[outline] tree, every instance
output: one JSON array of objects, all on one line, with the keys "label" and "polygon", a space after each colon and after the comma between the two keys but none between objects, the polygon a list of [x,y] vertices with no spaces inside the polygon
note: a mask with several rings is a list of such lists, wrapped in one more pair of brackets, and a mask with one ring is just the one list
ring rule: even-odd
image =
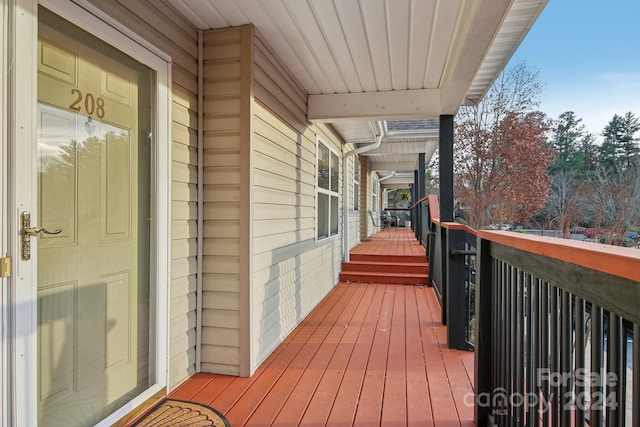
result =
[{"label": "tree", "polygon": [[576,221],[584,221],[584,198],[581,194],[581,184],[589,172],[585,163],[590,163],[591,170],[595,169],[595,159],[590,159],[592,155],[583,150],[590,150],[593,144],[593,136],[585,131],[584,125],[581,124],[582,119],[576,117],[574,111],[568,111],[561,114],[552,124],[549,146],[554,150],[556,156],[549,169],[551,176],[551,185],[549,197],[546,202],[546,210],[553,223],[562,231],[564,238],[569,237],[569,231],[572,224]]},{"label": "tree", "polygon": [[[594,219],[594,226],[606,228],[605,243],[621,244],[624,242],[623,237],[630,227],[640,220],[640,162],[636,161],[623,172],[615,167],[609,167],[602,165],[597,171],[594,178],[588,184],[589,191],[585,195],[589,203],[590,214]],[[623,166],[619,163],[617,167]]]},{"label": "tree", "polygon": [[638,145],[638,139],[634,136],[640,129],[640,121],[633,113],[627,112],[624,116],[614,115],[603,131],[604,140],[599,150],[601,161],[605,166],[614,170],[622,171],[626,168],[629,168],[640,153],[640,148]]},{"label": "tree", "polygon": [[483,99],[478,105],[462,108],[457,117],[454,142],[455,164],[455,196],[464,207],[467,223],[477,228],[491,224],[524,220],[538,211],[546,198],[550,182],[548,168],[553,158],[553,152],[546,144],[545,134],[548,129],[546,115],[535,110],[541,90],[538,74],[530,69],[523,63],[519,63],[503,72]]}]

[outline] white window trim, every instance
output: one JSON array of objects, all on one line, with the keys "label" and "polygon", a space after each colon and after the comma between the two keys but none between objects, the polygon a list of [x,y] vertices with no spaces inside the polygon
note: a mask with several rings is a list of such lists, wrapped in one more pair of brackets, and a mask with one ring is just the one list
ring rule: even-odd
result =
[{"label": "white window trim", "polygon": [[[153,175],[159,179],[155,180],[153,207],[157,220],[154,225],[155,237],[151,275],[155,286],[152,291],[156,300],[153,315],[155,320],[154,337],[156,346],[154,379],[155,384],[102,421],[96,426],[109,426],[168,386],[169,312],[170,255],[169,251],[171,183],[170,165],[171,93],[171,57],[161,51],[126,27],[85,0],[62,1],[52,0],[16,0],[16,8],[34,12],[20,16],[18,50],[35,53],[34,47],[37,40],[37,7],[39,3],[58,15],[100,38],[156,72],[156,90],[154,94],[157,114],[153,126],[156,144],[152,166]],[[37,415],[37,372],[35,364],[28,361],[36,359],[37,334],[31,333],[30,338],[16,341],[15,358],[20,359],[13,365],[30,377],[27,384],[15,384],[11,392],[14,398],[20,396],[13,404],[15,410],[14,419],[19,425],[36,425]],[[32,265],[16,260],[17,267],[15,280],[27,284],[33,281]],[[25,54],[16,68],[18,73],[28,72],[34,75],[31,83],[35,84],[36,62],[31,56]],[[29,209],[32,203],[28,195],[18,196],[14,199],[15,206],[24,206]],[[28,320],[21,330],[35,324],[36,313],[25,309],[22,315]],[[30,286],[22,286],[16,300],[32,297]],[[28,111],[29,120],[35,127],[35,101]],[[33,130],[25,128],[24,140],[31,140]],[[31,87],[25,89],[29,94],[28,99],[35,100],[35,94]],[[18,254],[17,238],[12,250]],[[11,179],[20,179],[17,174]],[[22,37],[28,32],[29,36]]]},{"label": "white window trim", "polygon": [[[340,209],[340,186],[338,182],[338,192],[331,191],[331,180],[329,184],[329,190],[318,187],[318,178],[319,168],[318,153],[320,148],[320,144],[324,145],[330,152],[329,162],[329,171],[331,171],[331,155],[332,153],[336,155],[338,159],[338,181],[340,180],[340,163],[341,159],[339,154],[332,146],[319,136],[316,136],[316,163],[315,186],[315,240],[316,244],[321,244],[337,238],[340,234],[340,225],[338,222],[338,229],[335,234],[332,235],[330,230],[331,218],[331,206],[329,203],[329,236],[321,238],[318,237],[319,223],[318,225],[319,218],[318,193],[328,194],[330,202],[331,196],[337,196],[338,200],[338,211],[337,213],[339,221]],[[331,173],[328,174],[331,178]]]},{"label": "white window trim", "polygon": [[[352,212],[360,212],[360,203],[361,181],[360,164],[358,156],[353,156],[352,187],[353,197]],[[356,183],[358,187],[358,191],[356,193],[355,189]],[[356,171],[358,171],[358,179],[356,179]]]},{"label": "white window trim", "polygon": [[374,175],[372,175],[371,185],[372,187],[372,211],[376,213],[376,215],[379,211],[380,207],[379,186],[379,182],[378,178]]}]

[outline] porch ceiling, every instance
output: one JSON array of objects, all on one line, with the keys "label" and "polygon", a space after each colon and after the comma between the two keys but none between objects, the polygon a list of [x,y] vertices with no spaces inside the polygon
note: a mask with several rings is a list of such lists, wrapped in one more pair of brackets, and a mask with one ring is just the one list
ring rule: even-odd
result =
[{"label": "porch ceiling", "polygon": [[[198,28],[209,29],[252,24],[308,94],[308,120],[330,123],[346,142],[357,144],[374,141],[376,128],[369,125],[371,121],[436,119],[441,115],[455,115],[461,105],[472,105],[482,98],[528,31],[548,0],[344,0],[338,1],[316,0],[171,0],[170,4]],[[407,136],[396,135],[394,139],[386,137],[378,150],[371,153],[375,171],[413,170],[417,164],[417,153],[427,153],[427,162],[437,147],[438,129],[429,134]]]}]

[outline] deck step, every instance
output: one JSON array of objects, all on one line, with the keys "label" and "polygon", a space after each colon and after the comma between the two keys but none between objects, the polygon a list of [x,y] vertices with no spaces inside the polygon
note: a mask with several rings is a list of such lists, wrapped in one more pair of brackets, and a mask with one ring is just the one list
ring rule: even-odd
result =
[{"label": "deck step", "polygon": [[350,258],[350,263],[343,262],[339,280],[345,282],[378,283],[399,284],[428,284],[428,260],[427,256],[414,255],[407,256],[401,255],[383,255],[353,254]]},{"label": "deck step", "polygon": [[427,284],[427,274],[395,273],[365,272],[348,272],[343,271],[340,275],[340,281],[345,282],[374,283],[391,284]]},{"label": "deck step", "polygon": [[412,262],[386,262],[364,261],[352,261],[348,263],[342,263],[342,272],[370,272],[393,273],[424,274],[428,274],[428,264],[425,262],[418,263]]},{"label": "deck step", "polygon": [[422,263],[426,264],[428,261],[428,257],[425,255],[386,255],[364,254],[350,254],[350,261],[352,262],[356,261],[371,262],[382,263],[380,262],[401,263]]}]

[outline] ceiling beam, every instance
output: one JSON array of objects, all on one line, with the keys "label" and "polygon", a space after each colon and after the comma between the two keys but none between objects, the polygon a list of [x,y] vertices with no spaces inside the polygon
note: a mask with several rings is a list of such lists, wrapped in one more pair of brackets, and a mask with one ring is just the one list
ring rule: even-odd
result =
[{"label": "ceiling beam", "polygon": [[417,119],[438,118],[441,113],[441,92],[437,89],[421,89],[417,90],[404,90],[377,92],[368,92],[308,95],[308,120],[312,122],[338,122],[348,120],[362,120],[369,121],[407,119]]},{"label": "ceiling beam", "polygon": [[395,188],[408,187],[408,184],[412,184],[414,183],[414,179],[413,177],[409,178],[396,178],[394,177],[384,181],[383,182],[384,185],[383,188]]},{"label": "ceiling beam", "polygon": [[418,143],[413,142],[403,143],[396,142],[390,143],[382,143],[378,148],[363,154],[367,156],[388,155],[408,155],[425,153],[429,159],[438,147],[438,140]]},{"label": "ceiling beam", "polygon": [[377,162],[375,161],[371,162],[370,169],[376,171],[408,171],[417,170],[417,156],[415,161],[406,162]]}]

